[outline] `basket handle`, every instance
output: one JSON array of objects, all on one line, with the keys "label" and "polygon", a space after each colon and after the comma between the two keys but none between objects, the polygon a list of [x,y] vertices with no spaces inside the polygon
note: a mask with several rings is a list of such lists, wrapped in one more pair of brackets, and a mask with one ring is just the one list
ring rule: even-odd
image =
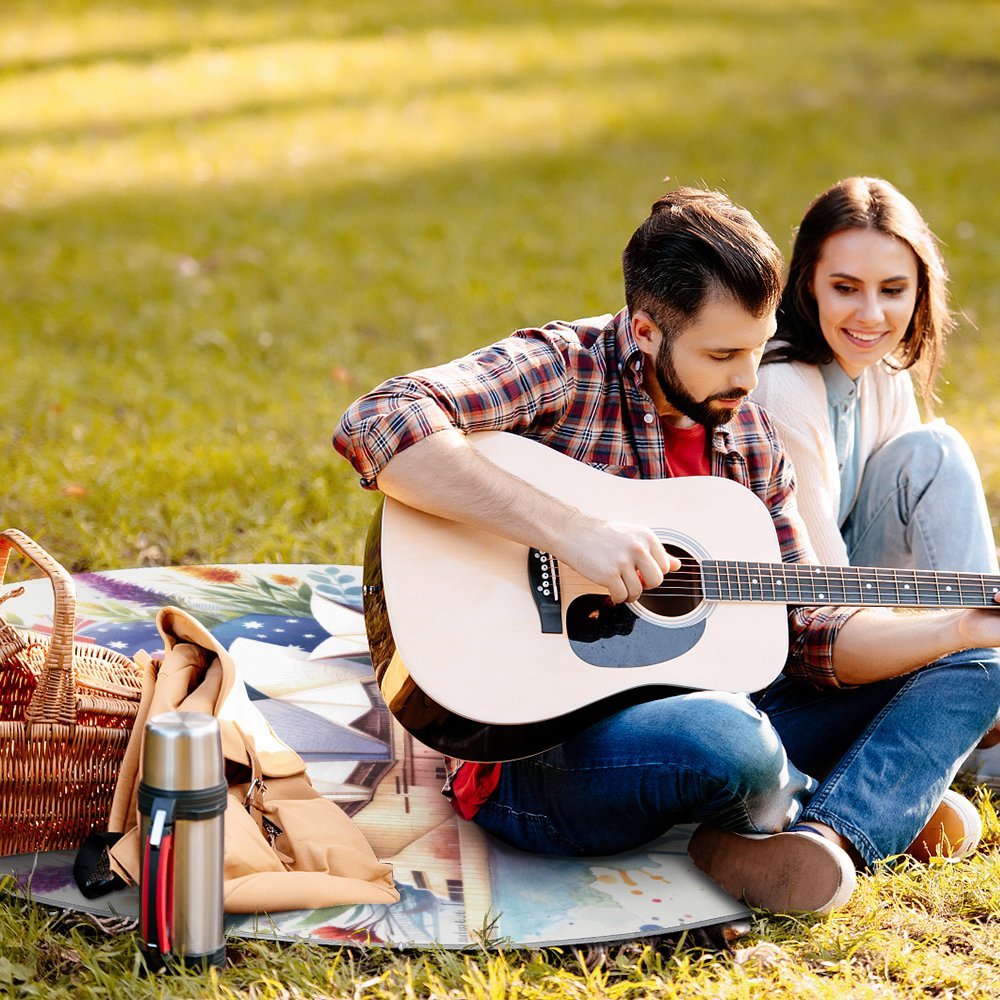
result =
[{"label": "basket handle", "polygon": [[35,541],[18,529],[10,528],[0,533],[0,585],[5,577],[11,547],[15,549],[49,575],[54,593],[53,631],[38,684],[25,714],[26,724],[51,723],[76,726],[76,704],[73,653],[75,625],[75,583],[67,571]]}]

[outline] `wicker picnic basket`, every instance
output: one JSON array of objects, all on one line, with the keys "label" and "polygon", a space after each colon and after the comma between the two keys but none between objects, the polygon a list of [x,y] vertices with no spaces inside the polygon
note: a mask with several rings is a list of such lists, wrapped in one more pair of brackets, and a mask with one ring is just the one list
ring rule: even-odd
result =
[{"label": "wicker picnic basket", "polygon": [[[49,576],[54,592],[53,635],[17,629],[0,617],[0,855],[77,847],[93,828],[106,826],[116,780],[140,700],[142,674],[128,657],[91,643],[75,641],[75,584],[64,568],[28,536],[15,528],[0,532],[0,585],[4,579],[11,548],[18,550]],[[24,593],[19,587],[0,598],[0,603]]]}]

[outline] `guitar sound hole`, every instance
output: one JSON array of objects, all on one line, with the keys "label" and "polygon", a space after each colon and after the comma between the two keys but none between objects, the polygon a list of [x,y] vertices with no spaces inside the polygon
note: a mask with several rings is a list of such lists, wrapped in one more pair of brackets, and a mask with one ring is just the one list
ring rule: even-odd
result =
[{"label": "guitar sound hole", "polygon": [[664,544],[667,551],[681,560],[681,566],[679,570],[666,574],[662,585],[658,588],[643,593],[637,603],[653,615],[664,618],[680,618],[694,611],[701,605],[703,598],[699,563],[689,552],[673,544]]}]

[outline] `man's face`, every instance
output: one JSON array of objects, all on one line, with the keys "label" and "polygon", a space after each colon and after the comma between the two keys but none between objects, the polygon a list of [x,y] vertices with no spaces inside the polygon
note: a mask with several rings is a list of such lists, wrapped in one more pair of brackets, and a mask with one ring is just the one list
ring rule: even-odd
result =
[{"label": "man's face", "polygon": [[647,357],[644,373],[644,384],[660,415],[669,422],[681,426],[699,423],[711,428],[728,422],[757,383],[756,371],[766,344],[776,331],[774,313],[756,319],[728,294],[716,293],[708,298],[695,318],[671,342],[667,340],[651,318],[640,310],[633,319],[633,331],[640,348]]}]

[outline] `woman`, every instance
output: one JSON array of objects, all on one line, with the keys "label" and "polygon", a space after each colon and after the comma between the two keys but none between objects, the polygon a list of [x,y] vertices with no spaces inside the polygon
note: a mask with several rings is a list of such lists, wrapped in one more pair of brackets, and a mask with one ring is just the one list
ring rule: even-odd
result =
[{"label": "woman", "polygon": [[[813,201],[799,226],[779,311],[777,335],[761,366],[755,397],[769,412],[796,468],[799,505],[820,563],[997,573],[997,554],[978,470],[965,440],[941,420],[922,424],[915,397],[913,373],[928,411],[947,336],[954,324],[947,305],[947,274],[935,237],[914,205],[886,180],[854,176],[836,184]],[[955,855],[969,854],[978,840],[978,815],[964,799],[949,791],[941,809],[958,813],[965,830]]]}]

